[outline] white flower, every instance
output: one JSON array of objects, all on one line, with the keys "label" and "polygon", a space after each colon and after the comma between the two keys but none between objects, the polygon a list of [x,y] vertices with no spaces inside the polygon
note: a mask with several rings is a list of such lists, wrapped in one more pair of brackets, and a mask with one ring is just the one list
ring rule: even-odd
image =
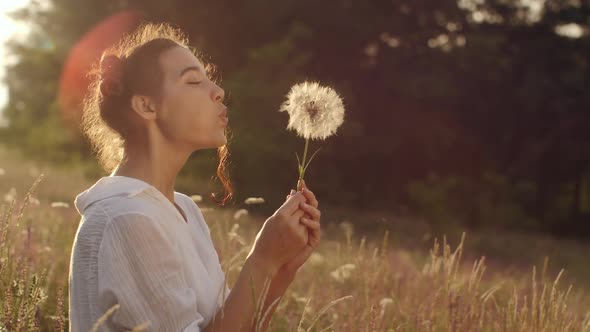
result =
[{"label": "white flower", "polygon": [[238,242],[243,245],[247,244],[246,243],[246,241],[238,234],[239,224],[237,224],[237,223],[233,225],[232,228],[228,234],[228,238],[231,240],[235,239]]},{"label": "white flower", "polygon": [[258,204],[262,204],[265,202],[264,198],[260,197],[249,197],[243,202],[248,205]]},{"label": "white flower", "polygon": [[393,299],[391,298],[384,298],[382,299],[381,299],[379,303],[382,308],[383,308],[391,304],[393,304]]},{"label": "white flower", "polygon": [[69,204],[66,202],[52,202],[50,206],[53,208],[69,208]]},{"label": "white flower", "polygon": [[309,261],[312,265],[317,266],[323,264],[325,260],[324,256],[321,255],[321,254],[314,252],[310,255],[309,260]]},{"label": "white flower", "polygon": [[388,306],[392,305],[394,301],[393,300],[392,298],[382,298],[379,303],[381,308],[380,313],[380,317],[383,317]]},{"label": "white flower", "polygon": [[30,197],[29,201],[31,204],[36,206],[40,205],[40,200],[34,197]]},{"label": "white flower", "polygon": [[244,209],[240,209],[235,212],[233,217],[235,221],[239,219],[243,216],[248,215],[248,210]]},{"label": "white flower", "polygon": [[4,196],[4,201],[7,202],[12,202],[16,197],[17,193],[15,188],[13,186]]},{"label": "white flower", "polygon": [[339,282],[343,282],[348,279],[349,279],[352,273],[356,268],[357,267],[353,264],[349,263],[341,266],[335,270],[330,273],[331,277],[337,281]]},{"label": "white flower", "polygon": [[198,203],[202,201],[202,196],[200,195],[191,195],[190,198],[196,203]]},{"label": "white flower", "polygon": [[339,126],[343,123],[344,117],[344,108],[343,103],[339,95],[331,88],[322,86],[315,82],[303,82],[293,86],[287,95],[287,99],[281,106],[279,110],[288,112],[289,116],[289,122],[287,128],[297,131],[298,135],[306,139],[324,139],[334,134]]}]

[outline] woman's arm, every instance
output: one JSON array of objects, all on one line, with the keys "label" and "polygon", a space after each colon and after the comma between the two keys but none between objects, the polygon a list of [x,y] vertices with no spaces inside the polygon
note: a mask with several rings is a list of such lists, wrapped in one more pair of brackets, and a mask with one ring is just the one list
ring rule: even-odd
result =
[{"label": "woman's arm", "polygon": [[[272,281],[262,311],[262,315],[264,319],[261,325],[260,331],[267,331],[268,326],[275,311],[280,301],[279,299],[274,305],[272,305],[275,300],[282,297],[286,291],[289,286],[295,278],[295,273],[286,271],[279,271],[275,276]],[[269,310],[268,314],[265,314],[267,310]]]},{"label": "woman's arm", "polygon": [[[309,235],[308,243],[302,251],[291,260],[275,271],[266,270],[264,262],[253,254],[248,257],[236,282],[224,304],[225,308],[220,309],[205,331],[251,331],[256,332],[256,323],[253,319],[257,314],[251,289],[247,281],[251,277],[256,293],[256,299],[260,298],[262,288],[266,280],[271,280],[268,292],[265,298],[259,318],[263,320],[258,331],[266,331],[278,303],[272,305],[274,301],[281,297],[292,282],[297,272],[319,244],[321,235],[320,221],[320,213],[318,209],[318,202],[313,193],[307,189],[303,182],[303,195],[311,205],[305,206],[301,204],[300,208],[308,214],[300,221],[308,227]],[[224,316],[229,314],[229,324],[235,324],[229,329],[224,320]],[[268,315],[264,316],[268,309]],[[245,321],[251,323],[246,325]]]},{"label": "woman's arm", "polygon": [[263,260],[259,259],[255,254],[251,254],[246,260],[238,278],[222,307],[218,311],[203,331],[210,332],[241,331],[254,331],[255,324],[254,319],[256,312],[256,308],[255,301],[258,301],[262,294],[262,290],[264,285],[268,280],[272,281],[277,272],[268,267]]}]

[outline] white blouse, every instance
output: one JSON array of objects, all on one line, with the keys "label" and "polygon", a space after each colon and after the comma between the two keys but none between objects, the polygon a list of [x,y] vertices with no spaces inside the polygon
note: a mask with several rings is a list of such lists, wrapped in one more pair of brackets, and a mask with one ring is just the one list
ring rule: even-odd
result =
[{"label": "white blouse", "polygon": [[101,331],[129,330],[141,324],[148,323],[147,331],[201,331],[211,320],[230,292],[206,223],[200,209],[190,197],[174,191],[174,200],[188,218],[188,224],[176,207],[155,187],[139,179],[122,176],[107,176],[100,179],[91,187],[77,196],[74,203],[81,216],[81,220],[73,243],[69,275],[69,331],[89,331],[97,320],[110,308],[116,304],[120,305],[102,325]]}]

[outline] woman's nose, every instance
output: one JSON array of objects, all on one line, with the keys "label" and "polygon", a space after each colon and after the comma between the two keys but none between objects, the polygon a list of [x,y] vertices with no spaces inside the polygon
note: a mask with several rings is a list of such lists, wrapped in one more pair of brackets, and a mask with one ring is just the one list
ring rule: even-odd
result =
[{"label": "woman's nose", "polygon": [[222,102],[224,100],[225,94],[224,90],[222,88],[218,87],[217,91],[215,92],[215,96],[214,100],[220,102]]}]

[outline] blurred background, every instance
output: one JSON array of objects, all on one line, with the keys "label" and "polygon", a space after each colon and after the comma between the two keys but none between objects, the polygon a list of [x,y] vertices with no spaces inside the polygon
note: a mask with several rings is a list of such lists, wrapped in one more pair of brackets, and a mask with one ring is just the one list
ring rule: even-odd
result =
[{"label": "blurred background", "polygon": [[[360,228],[387,227],[399,230],[397,219],[422,219],[431,234],[458,229],[513,232],[583,240],[590,238],[590,38],[590,0],[389,0],[265,1],[1,0],[0,5],[0,75],[4,78],[0,90],[1,113],[0,144],[20,152],[25,158],[73,172],[81,172],[92,182],[104,175],[79,129],[81,103],[88,81],[85,75],[102,51],[144,21],[172,23],[187,32],[192,44],[218,67],[229,104],[231,165],[229,171],[237,193],[231,206],[239,206],[246,197],[263,197],[267,202],[255,208],[262,213],[272,212],[296,184],[298,173],[294,152],[302,153],[304,141],[286,130],[288,115],[277,111],[292,84],[314,79],[339,91],[346,107],[345,121],[336,136],[310,144],[311,152],[322,147],[306,174],[306,182],[319,198],[326,212],[343,216]],[[177,180],[177,191],[204,195],[221,187],[213,178],[217,162],[215,150],[195,152]],[[352,218],[347,210],[362,213],[362,217]]]}]

